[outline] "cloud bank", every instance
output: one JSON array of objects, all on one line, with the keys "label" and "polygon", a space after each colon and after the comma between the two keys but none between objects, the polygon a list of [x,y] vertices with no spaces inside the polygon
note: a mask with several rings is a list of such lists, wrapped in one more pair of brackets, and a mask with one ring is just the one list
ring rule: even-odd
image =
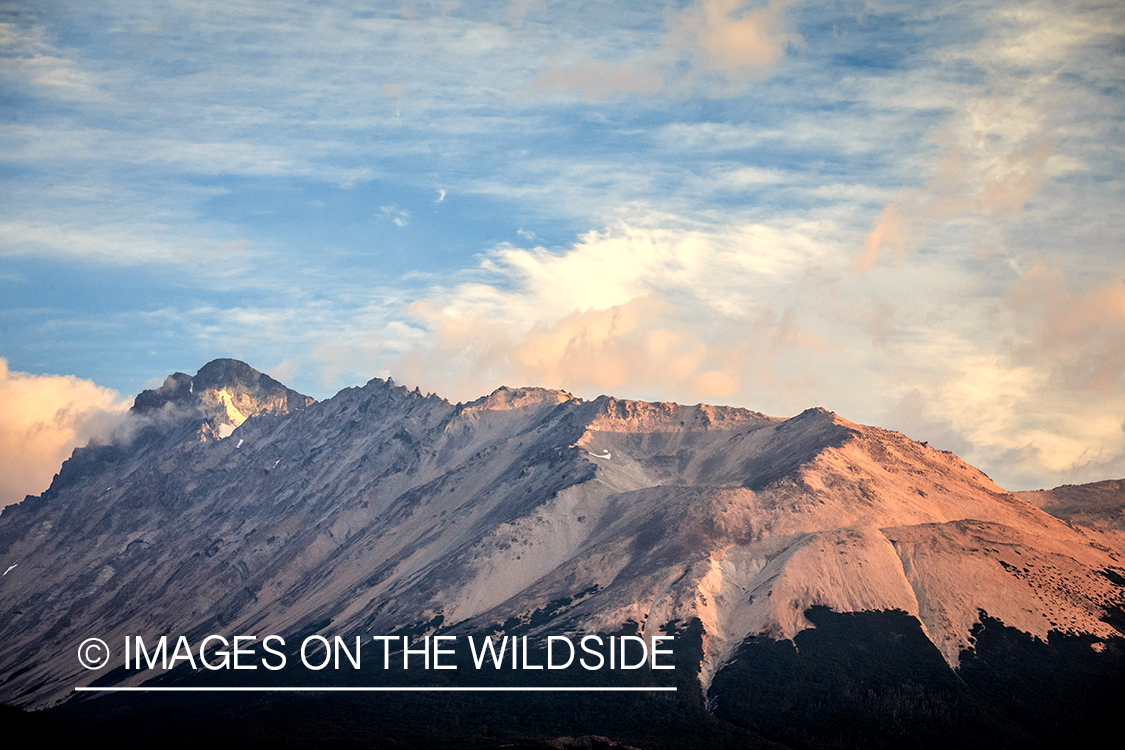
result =
[{"label": "cloud bank", "polygon": [[131,400],[123,400],[118,392],[72,376],[40,375],[9,371],[6,359],[0,358],[0,453],[4,458],[4,469],[0,473],[0,506],[20,502],[29,494],[39,494],[48,487],[53,476],[74,448],[85,445],[93,439],[107,436],[120,424],[131,405]]}]

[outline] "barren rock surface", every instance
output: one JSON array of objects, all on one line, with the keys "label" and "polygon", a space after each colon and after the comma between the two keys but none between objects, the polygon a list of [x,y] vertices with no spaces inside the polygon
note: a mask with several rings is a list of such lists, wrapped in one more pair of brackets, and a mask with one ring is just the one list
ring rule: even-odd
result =
[{"label": "barren rock surface", "polygon": [[560,391],[504,388],[469,404],[455,404],[377,379],[318,403],[233,360],[221,360],[138,396],[131,431],[114,444],[76,450],[45,494],[6,509],[0,519],[0,654],[0,702],[34,708],[55,704],[99,675],[81,670],[73,654],[91,634],[118,643],[126,635],[286,634],[329,621],[331,632],[376,634],[437,621],[454,633],[472,633],[549,610],[542,634],[615,630],[629,620],[651,634],[669,622],[700,618],[704,631],[703,689],[749,635],[789,638],[809,626],[805,611],[816,604],[841,612],[898,609],[915,616],[950,665],[955,667],[981,611],[1042,639],[1052,629],[1110,637],[1118,634],[1103,618],[1105,607],[1123,603],[1124,548],[1112,519],[1095,525],[1066,487],[1048,495],[1008,493],[959,458],[883,429],[858,425],[818,408],[785,420],[731,407],[635,402],[606,397],[587,402]]}]

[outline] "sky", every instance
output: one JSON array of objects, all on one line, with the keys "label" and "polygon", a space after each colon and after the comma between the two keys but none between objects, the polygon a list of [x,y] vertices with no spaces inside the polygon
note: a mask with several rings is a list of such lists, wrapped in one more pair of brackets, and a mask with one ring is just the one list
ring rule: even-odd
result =
[{"label": "sky", "polygon": [[72,448],[106,436],[138,391],[219,357],[235,357],[320,400],[376,376],[464,402],[505,384],[561,388],[577,395],[736,405],[783,417],[816,406],[952,450],[1012,491],[1125,476],[1125,5],[1118,2],[832,2],[709,0],[658,2],[357,2],[0,0],[0,456],[0,506],[42,491]]}]

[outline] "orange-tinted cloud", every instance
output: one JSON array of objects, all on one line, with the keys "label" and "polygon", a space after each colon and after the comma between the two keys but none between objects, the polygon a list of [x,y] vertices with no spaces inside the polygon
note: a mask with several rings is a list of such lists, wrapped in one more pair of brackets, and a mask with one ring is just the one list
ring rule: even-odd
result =
[{"label": "orange-tinted cloud", "polygon": [[803,314],[799,319],[791,306],[757,294],[783,277],[796,278],[809,258],[821,256],[818,245],[794,232],[756,224],[730,227],[721,232],[621,225],[603,232],[589,232],[565,252],[499,246],[483,260],[474,280],[449,288],[436,288],[410,308],[411,343],[389,365],[396,378],[455,399],[472,399],[501,385],[535,385],[565,389],[587,398],[606,392],[623,397],[670,399],[683,402],[739,400],[762,404],[763,387],[775,393],[808,376],[810,370],[800,365],[803,355],[822,346]]},{"label": "orange-tinted cloud", "polygon": [[784,10],[795,0],[774,0],[765,6],[747,9],[745,0],[699,0],[696,4],[669,18],[669,45],[689,52],[702,67],[722,73],[730,80],[744,80],[775,64],[783,55],[788,45],[800,41],[800,37],[785,28]]},{"label": "orange-tinted cloud", "polygon": [[642,58],[630,59],[618,64],[600,62],[587,55],[576,63],[565,68],[553,62],[549,70],[535,79],[532,89],[557,91],[578,90],[590,99],[600,99],[619,94],[653,94],[673,85],[668,82],[687,74],[688,79],[699,72],[717,73],[731,82],[746,82],[774,65],[784,54],[788,45],[801,42],[801,38],[786,28],[784,11],[797,0],[775,0],[764,6],[747,8],[747,0],[698,0],[695,4],[666,18],[667,33],[661,48]]},{"label": "orange-tinted cloud", "polygon": [[905,234],[912,225],[912,212],[909,207],[898,202],[893,202],[886,205],[875,226],[866,237],[862,250],[853,260],[853,264],[858,271],[865,273],[870,270],[886,247],[892,247],[900,250],[907,245]]},{"label": "orange-tinted cloud", "polygon": [[1050,142],[1042,141],[1034,146],[1029,152],[1009,155],[1002,163],[999,171],[976,198],[979,205],[995,214],[1013,216],[1020,213],[1039,183],[1042,169],[1052,151]]},{"label": "orange-tinted cloud", "polygon": [[1052,152],[1052,144],[1044,139],[1025,146],[1016,147],[1000,157],[970,160],[963,149],[956,147],[949,148],[930,179],[922,190],[904,188],[897,199],[888,203],[867,236],[861,249],[853,258],[853,267],[862,273],[869,271],[880,257],[885,257],[889,251],[899,261],[919,247],[934,224],[944,219],[973,212],[982,212],[1003,217],[1014,217],[1020,213],[1041,181],[1044,166]]},{"label": "orange-tinted cloud", "polygon": [[501,385],[544,384],[586,394],[638,392],[655,389],[680,394],[680,398],[706,400],[728,398],[739,389],[744,348],[738,341],[719,342],[698,332],[673,305],[654,296],[644,296],[606,309],[575,311],[560,320],[541,323],[525,331],[514,330],[510,322],[483,316],[456,317],[424,303],[415,306],[413,312],[433,332],[430,341],[406,354],[394,368],[409,382],[423,382],[439,391],[467,399]]},{"label": "orange-tinted cloud", "polygon": [[1030,328],[1030,343],[1019,351],[1020,358],[1049,364],[1056,381],[1068,388],[1106,392],[1125,387],[1125,277],[1116,278],[1105,285],[1080,294],[1071,293],[1063,270],[1037,263],[1025,273],[1007,299],[1009,307],[1024,319]]},{"label": "orange-tinted cloud", "polygon": [[589,99],[595,100],[616,94],[645,93],[655,93],[663,88],[664,83],[660,75],[654,71],[646,69],[633,61],[627,61],[619,65],[613,65],[596,61],[587,55],[576,64],[565,68],[553,64],[548,72],[536,78],[533,84],[536,89],[561,91],[579,90]]},{"label": "orange-tinted cloud", "polygon": [[0,357],[0,452],[5,466],[0,473],[0,506],[22,501],[26,494],[38,494],[48,487],[53,476],[75,447],[85,445],[92,439],[107,435],[122,421],[130,405],[117,392],[73,376],[37,375],[9,371],[6,360]]}]

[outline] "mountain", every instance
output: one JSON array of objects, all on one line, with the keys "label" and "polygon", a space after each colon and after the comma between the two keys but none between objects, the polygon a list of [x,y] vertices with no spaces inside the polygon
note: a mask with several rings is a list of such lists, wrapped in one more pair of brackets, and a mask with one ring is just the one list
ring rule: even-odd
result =
[{"label": "mountain", "polygon": [[221,439],[228,436],[249,417],[267,414],[284,414],[310,405],[316,401],[293,390],[242,362],[231,359],[217,359],[207,364],[193,377],[178,372],[168,376],[161,388],[143,391],[135,398],[131,413],[165,421],[189,422],[193,427],[196,421],[204,420],[204,436]]},{"label": "mountain", "polygon": [[1091,529],[1110,534],[1119,539],[1125,538],[1125,480],[1108,480],[1082,485],[1065,485],[1049,490],[1040,490],[1016,493],[1021,497],[1054,516],[1063,520]]},{"label": "mountain", "polygon": [[[678,703],[566,704],[636,746],[843,746],[1059,742],[1092,730],[1091,713],[1121,696],[1125,659],[1125,539],[1109,525],[1071,523],[1051,515],[1067,492],[1040,503],[1005,491],[955,455],[817,408],[785,420],[733,407],[627,401],[605,395],[589,402],[555,389],[507,388],[462,405],[377,379],[318,403],[235,360],[215,360],[192,377],[178,372],[136,399],[127,427],[114,442],[76,450],[45,493],[3,510],[0,535],[0,702],[105,727],[108,705],[126,717],[155,716],[153,705],[111,697],[74,700],[75,685],[142,685],[153,672],[87,672],[74,657],[81,641],[93,635],[115,644],[132,635],[277,634],[545,635],[597,633],[676,634]],[[538,743],[569,733],[567,721],[547,722],[504,735]],[[261,716],[295,715],[300,709],[272,704]],[[627,723],[639,707],[666,717]],[[468,726],[478,704],[464,704],[458,720]],[[161,678],[191,681],[209,676],[180,671]],[[446,728],[462,740],[477,730]]]}]

